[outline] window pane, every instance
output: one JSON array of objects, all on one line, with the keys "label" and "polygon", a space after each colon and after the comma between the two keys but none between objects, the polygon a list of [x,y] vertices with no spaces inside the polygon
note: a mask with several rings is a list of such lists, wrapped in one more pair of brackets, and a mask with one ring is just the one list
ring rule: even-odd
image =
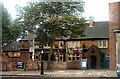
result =
[{"label": "window pane", "polygon": [[69,57],[69,60],[71,60],[71,57]]},{"label": "window pane", "polygon": [[30,56],[30,59],[32,59],[32,56]]},{"label": "window pane", "polygon": [[61,55],[60,60],[62,60],[62,56]]},{"label": "window pane", "polygon": [[107,47],[107,41],[103,41],[103,46],[106,47]]},{"label": "window pane", "polygon": [[73,62],[75,59],[75,57],[73,57]]},{"label": "window pane", "polygon": [[79,41],[77,41],[77,47],[79,47]]},{"label": "window pane", "polygon": [[38,59],[38,56],[36,56],[36,59]]},{"label": "window pane", "polygon": [[61,43],[60,41],[60,47],[64,46],[63,45],[62,41]]},{"label": "window pane", "polygon": [[71,47],[71,41],[69,41],[69,47]]},{"label": "window pane", "polygon": [[73,47],[75,47],[75,41],[73,41]]},{"label": "window pane", "polygon": [[99,47],[102,47],[102,41],[99,41]]},{"label": "window pane", "polygon": [[77,57],[77,60],[79,60],[79,57]]},{"label": "window pane", "polygon": [[78,56],[79,56],[78,52],[77,55]]}]

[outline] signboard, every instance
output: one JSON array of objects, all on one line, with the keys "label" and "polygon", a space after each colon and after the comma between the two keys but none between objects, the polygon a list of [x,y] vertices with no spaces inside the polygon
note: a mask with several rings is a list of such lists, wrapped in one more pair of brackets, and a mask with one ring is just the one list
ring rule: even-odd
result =
[{"label": "signboard", "polygon": [[81,70],[87,69],[87,59],[81,59],[80,64],[80,69],[83,69]]},{"label": "signboard", "polygon": [[66,51],[66,53],[82,53],[83,52],[83,48],[77,48],[75,49],[71,48],[67,48]]},{"label": "signboard", "polygon": [[20,52],[8,52],[8,56],[11,57],[20,57]]},{"label": "signboard", "polygon": [[83,61],[82,63],[82,67],[86,67],[87,62]]}]

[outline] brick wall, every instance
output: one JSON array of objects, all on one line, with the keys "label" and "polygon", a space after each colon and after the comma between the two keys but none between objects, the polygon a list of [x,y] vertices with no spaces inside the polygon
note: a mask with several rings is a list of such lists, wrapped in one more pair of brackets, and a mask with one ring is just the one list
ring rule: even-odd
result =
[{"label": "brick wall", "polygon": [[[41,68],[41,61],[38,61],[28,60],[26,66],[26,70],[29,70],[27,71],[32,70],[40,70]],[[47,68],[47,62],[44,62],[44,70],[48,69]]]},{"label": "brick wall", "polygon": [[16,70],[17,63],[11,62],[2,62],[2,71],[7,71],[5,70],[9,71],[13,71]]},{"label": "brick wall", "polygon": [[[25,48],[23,49],[29,48],[29,42],[20,42],[19,47],[21,49],[22,49]],[[24,46],[23,47],[23,45],[24,45]]]},{"label": "brick wall", "polygon": [[66,69],[80,69],[80,61],[75,61],[71,62],[67,62],[66,65]]},{"label": "brick wall", "polygon": [[114,32],[113,34],[113,29],[118,28],[120,28],[120,18],[119,20],[120,16],[120,8],[119,10],[120,6],[120,2],[116,2],[114,3],[110,3],[109,6],[109,16],[110,14],[109,21],[109,51],[110,65],[110,69],[115,69],[116,65],[116,60],[115,62],[116,58],[116,37]]}]

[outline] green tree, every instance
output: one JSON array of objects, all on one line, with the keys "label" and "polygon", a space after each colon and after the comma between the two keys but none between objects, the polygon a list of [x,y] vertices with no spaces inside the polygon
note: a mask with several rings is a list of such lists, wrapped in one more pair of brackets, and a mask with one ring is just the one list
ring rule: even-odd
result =
[{"label": "green tree", "polygon": [[9,14],[7,10],[4,6],[5,5],[1,4],[2,8],[1,6],[2,10],[2,46],[6,45],[12,41],[17,39],[18,36],[20,31],[18,30],[20,30],[18,25],[14,23],[16,22],[14,20],[13,22],[10,14]]},{"label": "green tree", "polygon": [[[23,7],[18,6],[17,4],[16,9],[16,10],[18,13],[19,18],[17,19],[19,19],[19,23],[22,23],[24,34],[25,34],[26,29],[28,32],[33,32],[33,29],[35,33],[36,29],[36,25],[38,26],[42,26],[42,11],[43,7],[42,6],[42,2],[29,2],[28,5],[27,5]],[[71,15],[75,15],[77,16],[81,15],[84,10],[84,2],[82,1],[80,2],[45,2],[44,7],[44,22],[45,22],[50,18],[54,16],[56,17],[63,14]],[[26,35],[22,35],[24,36]]]},{"label": "green tree", "polygon": [[[55,43],[56,38],[59,38],[63,39],[65,37],[70,38],[74,38],[86,36],[84,35],[84,31],[86,24],[86,20],[82,17],[78,18],[78,13],[82,13],[84,10],[84,3],[82,2],[45,2],[44,5],[44,11],[42,11],[43,7],[41,2],[36,2],[34,3],[30,3],[26,6],[25,7],[21,7],[17,8],[17,12],[18,11],[20,16],[19,18],[20,20],[23,24],[25,29],[23,30],[27,30],[29,32],[35,32],[37,35],[38,36],[36,40],[39,40],[40,44],[42,40],[45,45],[46,43],[50,45],[50,51],[48,59],[48,69],[50,66],[50,60],[53,48],[54,43]],[[40,26],[38,27],[40,28],[36,28],[36,25]],[[42,32],[44,37],[40,37],[42,36]],[[42,14],[44,14],[43,18],[42,15]],[[42,22],[43,20],[44,18],[44,22]],[[43,30],[44,28],[44,32]],[[45,27],[42,27],[43,26]]]}]

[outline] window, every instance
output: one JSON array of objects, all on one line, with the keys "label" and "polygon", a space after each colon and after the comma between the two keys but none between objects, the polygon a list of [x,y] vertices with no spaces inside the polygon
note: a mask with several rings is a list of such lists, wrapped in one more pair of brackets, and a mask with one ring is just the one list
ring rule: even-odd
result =
[{"label": "window", "polygon": [[73,48],[75,48],[75,41],[73,41]]},{"label": "window", "polygon": [[32,59],[32,53],[30,53],[30,59]]},{"label": "window", "polygon": [[68,47],[72,47],[71,42],[70,40],[68,43]]},{"label": "window", "polygon": [[79,41],[77,41],[77,47],[80,47]]},{"label": "window", "polygon": [[107,48],[107,41],[105,39],[103,42],[103,48]]},{"label": "window", "polygon": [[68,54],[68,60],[70,61],[74,61],[79,60],[80,57],[79,54]]},{"label": "window", "polygon": [[47,44],[48,48],[50,48],[50,44]]},{"label": "window", "polygon": [[59,56],[59,60],[62,61],[63,61],[63,54],[60,54]]},{"label": "window", "polygon": [[71,61],[72,54],[69,54],[69,60]]},{"label": "window", "polygon": [[44,44],[45,49],[47,46],[47,44]]},{"label": "window", "polygon": [[101,48],[102,48],[102,41],[99,41],[98,43],[98,47]]},{"label": "window", "polygon": [[63,45],[63,41],[60,41],[59,43],[59,47],[62,48]]},{"label": "window", "polygon": [[78,61],[79,59],[79,54],[76,54],[77,58]]},{"label": "window", "polygon": [[73,56],[73,61],[75,61],[75,57],[76,58],[74,53]]},{"label": "window", "polygon": [[38,61],[39,58],[39,56],[38,58],[39,54],[36,54],[36,58]]},{"label": "window", "polygon": [[101,48],[107,48],[108,44],[107,46],[107,40],[101,40],[103,41],[98,41],[98,47]]}]

